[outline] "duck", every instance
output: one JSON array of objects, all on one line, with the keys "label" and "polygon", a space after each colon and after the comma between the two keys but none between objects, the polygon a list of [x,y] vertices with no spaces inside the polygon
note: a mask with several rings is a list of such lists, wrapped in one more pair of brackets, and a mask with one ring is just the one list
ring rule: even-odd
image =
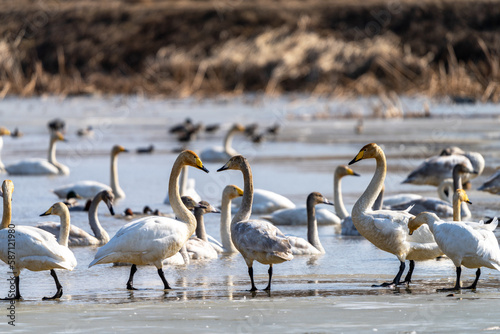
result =
[{"label": "duck", "polygon": [[[3,136],[9,135],[11,134],[9,130],[8,129],[4,127],[0,127],[0,154],[3,147]],[[1,160],[1,156],[0,159],[0,173],[4,173],[6,172],[5,167]]]},{"label": "duck", "polygon": [[[371,181],[366,189],[354,205],[351,214],[354,225],[359,233],[378,248],[395,255],[400,262],[399,271],[391,282],[386,282],[380,285],[373,285],[378,287],[396,286],[403,283],[410,284],[416,260],[418,261],[433,259],[443,254],[435,241],[431,231],[427,228],[421,229],[411,236],[408,233],[408,221],[413,215],[406,211],[379,210],[375,211],[371,210],[375,200],[383,186],[387,170],[386,158],[382,149],[376,143],[371,143],[364,146],[349,164],[353,164],[362,160],[372,158],[376,160],[376,169]],[[399,281],[406,267],[405,260],[410,260],[410,268],[403,282]]]},{"label": "duck", "polygon": [[89,125],[85,128],[81,128],[77,130],[77,135],[81,137],[86,136],[93,136],[94,134],[93,126]]},{"label": "duck", "polygon": [[234,135],[238,133],[245,133],[245,127],[240,124],[236,123],[230,128],[225,137],[223,147],[219,146],[208,148],[201,152],[200,157],[203,161],[210,162],[224,162],[233,156],[239,153],[231,146]]},{"label": "duck", "polygon": [[234,245],[231,239],[231,201],[236,198],[243,196],[243,190],[235,185],[228,185],[223,189],[222,196],[221,207],[220,236],[221,241],[222,245],[222,253],[229,254],[238,253],[238,251]]},{"label": "duck", "polygon": [[[481,274],[481,267],[487,267],[493,269],[500,270],[500,250],[498,242],[493,231],[495,230],[498,224],[497,218],[490,224],[483,224],[484,227],[480,229],[472,227],[470,224],[456,221],[451,222],[447,221],[443,221],[433,213],[423,212],[414,217],[410,218],[408,225],[410,235],[417,231],[423,226],[428,226],[440,248],[446,256],[452,260],[456,268],[456,281],[454,287],[450,288],[438,289],[438,291],[447,291],[465,289],[476,289],[477,284]],[[475,280],[469,287],[462,287],[460,281],[462,265],[468,268],[477,268]]]},{"label": "duck", "polygon": [[307,240],[299,237],[291,236],[287,236],[292,248],[292,255],[315,255],[324,254],[325,251],[320,241],[317,229],[317,221],[315,215],[315,206],[318,204],[322,204],[335,205],[330,202],[319,192],[311,192],[307,198],[307,219],[308,223],[307,230]]},{"label": "duck", "polygon": [[[195,188],[195,180],[193,179],[189,179],[188,176],[188,169],[189,168],[185,167],[181,170],[180,181],[180,192],[181,196],[188,196],[192,198],[193,198],[193,200],[197,202],[201,201],[201,197],[197,192]],[[170,203],[169,197],[169,193],[167,190],[167,194],[163,202],[165,204],[169,205]]]},{"label": "duck", "polygon": [[130,274],[126,286],[128,290],[135,290],[133,283],[133,278],[137,270],[137,265],[154,265],[161,279],[165,289],[171,289],[163,273],[163,260],[176,254],[195,231],[196,225],[196,217],[182,204],[179,192],[178,179],[183,166],[191,166],[209,173],[196,153],[190,150],[185,150],[179,154],[173,165],[169,182],[169,190],[172,208],[178,220],[166,217],[153,216],[141,218],[128,223],[118,230],[108,243],[99,248],[93,261],[89,264],[89,268],[95,265],[108,263],[123,262],[132,264]]},{"label": "duck", "polygon": [[111,151],[110,187],[107,185],[100,182],[87,180],[69,184],[53,189],[52,192],[56,194],[60,198],[66,198],[69,192],[73,191],[83,198],[93,198],[100,192],[104,190],[109,190],[113,192],[115,200],[122,199],[126,197],[125,193],[119,185],[117,164],[118,154],[129,151],[120,145],[114,145]]},{"label": "duck", "polygon": [[60,163],[56,159],[56,141],[66,141],[62,133],[55,131],[57,132],[51,132],[50,137],[50,142],[47,160],[38,158],[26,159],[10,165],[5,168],[10,175],[67,175],[71,172],[68,167]]},{"label": "duck", "polygon": [[430,185],[439,186],[444,179],[452,178],[452,171],[454,166],[461,163],[465,164],[467,168],[476,172],[473,174],[468,173],[463,175],[463,182],[466,183],[470,180],[482,174],[485,164],[483,156],[477,152],[465,152],[460,149],[455,147],[451,147],[443,151],[440,156],[434,156],[427,159],[423,162],[413,171],[409,175],[402,183],[421,185]]},{"label": "duck", "polygon": [[65,200],[63,202],[68,208],[70,212],[73,211],[88,211],[90,207],[90,205],[92,201],[93,200],[89,199],[84,203],[86,204],[81,204],[78,200],[83,198],[77,194],[73,191],[69,191],[67,195]]},{"label": "duck", "polygon": [[[88,212],[89,223],[94,235],[88,233],[82,229],[72,225],[71,226],[68,238],[68,246],[90,246],[106,244],[110,239],[108,234],[101,225],[98,218],[98,206],[101,201],[105,203],[111,215],[114,215],[113,201],[114,197],[113,193],[109,190],[103,190],[95,196],[90,205]],[[37,225],[36,227],[51,233],[56,236],[60,234],[60,224],[53,222],[45,222]]]},{"label": "duck", "polygon": [[287,238],[277,227],[266,221],[262,220],[249,220],[252,211],[253,191],[253,179],[251,169],[247,159],[240,155],[233,157],[223,166],[217,170],[218,172],[228,170],[238,170],[242,172],[244,181],[244,193],[240,208],[233,218],[231,224],[231,238],[234,245],[243,257],[247,265],[251,283],[251,287],[250,291],[256,291],[257,289],[254,283],[253,270],[253,262],[255,261],[269,266],[268,272],[269,278],[267,287],[263,290],[271,291],[271,282],[273,270],[273,264],[279,264],[293,259],[292,248],[290,242]]},{"label": "duck", "polygon": [[[68,247],[68,237],[70,226],[70,217],[68,209],[64,203],[58,202],[51,206],[42,216],[53,214],[60,216],[62,228],[60,232],[58,243],[54,235],[45,231],[32,226],[22,226],[18,225],[12,226],[10,221],[6,221],[7,227],[0,229],[0,259],[10,266],[14,275],[15,293],[10,292],[8,297],[3,300],[17,300],[22,298],[20,291],[20,274],[23,269],[27,269],[33,271],[44,271],[48,270],[53,278],[57,289],[56,293],[50,297],[43,297],[43,300],[51,300],[60,298],[63,294],[63,288],[58,279],[55,269],[62,269],[71,271],[77,266],[77,261],[73,253]],[[9,259],[13,246],[15,249],[15,260]]]},{"label": "duck", "polygon": [[[255,189],[254,192],[253,199],[252,214],[269,214],[281,209],[292,209],[297,206],[289,199],[284,196],[272,191],[261,189]],[[233,207],[236,211],[241,204],[242,198],[236,198],[233,202]]]}]

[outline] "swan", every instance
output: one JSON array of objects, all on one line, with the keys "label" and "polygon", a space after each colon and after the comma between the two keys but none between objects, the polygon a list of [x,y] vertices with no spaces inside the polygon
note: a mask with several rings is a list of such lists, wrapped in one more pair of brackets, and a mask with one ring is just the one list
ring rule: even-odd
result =
[{"label": "swan", "polygon": [[[27,269],[33,271],[41,271],[50,270],[50,273],[53,278],[56,285],[57,291],[52,297],[44,297],[43,300],[48,300],[60,298],[63,293],[63,288],[59,281],[54,269],[60,269],[73,270],[77,264],[76,258],[72,252],[68,247],[68,237],[70,225],[70,218],[68,209],[62,202],[58,202],[41,215],[42,216],[54,214],[60,216],[62,228],[60,232],[59,243],[53,234],[47,232],[32,226],[17,226],[10,225],[6,228],[0,230],[0,259],[10,266],[14,276],[14,282],[16,290],[15,296],[12,292],[6,299],[11,300],[21,299],[19,286],[21,269]],[[12,261],[12,254],[14,251],[15,257]]]},{"label": "swan", "polygon": [[237,253],[238,251],[234,245],[231,239],[231,201],[238,197],[243,196],[243,190],[235,185],[227,185],[224,189],[222,194],[221,209],[220,237],[222,243],[223,253]]},{"label": "swan", "polygon": [[81,197],[84,198],[93,198],[100,192],[104,190],[110,190],[113,192],[115,199],[121,199],[125,198],[125,194],[119,185],[117,163],[118,155],[123,152],[127,152],[129,151],[122,146],[116,145],[112,147],[111,154],[110,186],[104,184],[96,181],[81,181],[63,186],[52,190],[59,198],[66,198],[69,192],[73,191]]},{"label": "swan", "polygon": [[[262,189],[255,189],[253,199],[252,214],[261,214],[272,213],[275,211],[282,209],[292,209],[296,207],[292,201],[285,197],[281,195],[274,192]],[[233,206],[235,209],[241,205],[242,199],[236,198],[233,202]]]},{"label": "swan", "polygon": [[179,220],[166,217],[144,217],[122,226],[110,241],[99,249],[89,267],[99,264],[119,262],[132,263],[130,274],[127,284],[127,289],[133,290],[133,277],[137,269],[137,265],[155,265],[165,289],[171,289],[164,275],[162,261],[176,254],[194,232],[196,227],[196,220],[193,214],[182,204],[179,192],[178,180],[182,166],[191,166],[209,173],[199,158],[193,151],[187,150],[180,153],[173,165],[169,183],[169,192],[171,196],[172,208]]},{"label": "swan", "polygon": [[333,203],[329,202],[323,195],[317,192],[311,192],[307,198],[307,219],[308,223],[307,230],[307,240],[299,237],[291,236],[287,236],[292,248],[293,255],[313,255],[324,254],[325,251],[319,239],[317,228],[317,221],[315,215],[315,206],[318,204],[324,204],[333,205]]},{"label": "swan", "polygon": [[[88,214],[89,223],[94,235],[91,235],[82,229],[72,225],[69,233],[68,242],[68,246],[79,246],[102,245],[107,243],[110,239],[108,234],[101,225],[98,218],[98,204],[102,201],[106,204],[111,214],[114,215],[114,210],[112,204],[113,204],[114,196],[112,192],[108,190],[103,190],[95,196],[91,203]],[[37,225],[37,228],[42,229],[54,235],[58,235],[60,232],[60,224],[53,222],[45,222]]]},{"label": "swan", "polygon": [[14,164],[10,165],[5,168],[10,175],[68,175],[70,172],[68,167],[60,163],[56,159],[56,141],[66,141],[63,135],[59,132],[51,132],[50,137],[50,142],[47,160],[38,158],[25,159]]},{"label": "swan", "polygon": [[457,164],[464,163],[468,169],[478,172],[474,174],[463,174],[463,179],[464,183],[480,175],[484,169],[485,163],[483,156],[479,153],[475,152],[465,152],[461,153],[455,149],[449,151],[451,155],[443,155],[431,157],[427,159],[423,162],[413,171],[409,175],[402,183],[406,183],[422,185],[427,184],[437,186],[444,180],[452,177],[452,173],[453,167]]},{"label": "swan", "polygon": [[478,190],[488,192],[492,194],[496,194],[496,195],[500,194],[500,169],[498,169],[493,175],[478,188]]},{"label": "swan", "polygon": [[238,133],[245,133],[245,127],[240,124],[236,123],[229,130],[226,135],[224,139],[224,146],[222,147],[218,146],[209,148],[201,152],[200,157],[203,161],[212,162],[224,162],[233,156],[239,154],[231,146],[234,135]]},{"label": "swan", "polygon": [[[452,179],[444,179],[438,188],[438,194],[441,199],[453,204],[453,200],[450,200],[450,195],[455,193],[459,189],[463,189],[462,182],[462,176],[468,173],[472,174],[476,174],[477,172],[470,169],[468,167],[466,164],[460,163],[453,167],[452,175]],[[467,202],[463,201],[460,207],[461,216],[464,218],[471,218],[471,212],[467,204]]]},{"label": "swan", "polygon": [[250,291],[256,291],[257,289],[254,283],[253,272],[253,262],[257,261],[263,264],[268,264],[269,268],[268,272],[269,276],[268,286],[263,290],[271,290],[271,283],[273,268],[273,264],[276,264],[292,260],[293,256],[290,243],[281,231],[269,222],[261,220],[249,220],[252,210],[253,188],[253,180],[250,166],[247,160],[243,156],[239,155],[233,157],[223,166],[217,172],[231,169],[242,171],[244,182],[244,190],[243,199],[239,210],[233,218],[231,224],[231,238],[233,243],[236,248],[242,255],[248,267],[248,271],[251,281],[251,287]]},{"label": "swan", "polygon": [[[3,147],[3,136],[11,134],[9,130],[8,129],[4,127],[0,127],[0,154]],[[5,168],[5,167],[1,160],[1,156],[0,158],[0,173],[4,173],[6,171]]]},{"label": "swan", "polygon": [[[197,192],[195,188],[195,180],[193,179],[189,179],[188,176],[188,167],[186,166],[182,168],[180,176],[180,192],[181,196],[187,196],[191,197],[194,201],[198,202],[201,201],[201,197]],[[170,205],[168,204],[170,204],[168,191],[167,190],[167,194],[164,200],[164,204]]]},{"label": "swan", "polygon": [[4,229],[8,228],[11,222],[12,214],[12,206],[11,208],[12,195],[14,188],[13,182],[10,180],[3,180],[0,195],[3,199],[3,212],[1,225],[0,229]]},{"label": "swan", "polygon": [[380,249],[396,255],[400,262],[400,269],[391,283],[384,283],[379,286],[390,286],[400,284],[401,276],[405,268],[405,261],[410,259],[410,267],[407,275],[403,283],[409,283],[414,269],[414,261],[433,259],[443,254],[435,242],[432,234],[428,228],[421,229],[415,234],[409,237],[407,225],[409,218],[414,216],[405,211],[400,211],[382,210],[372,211],[371,208],[383,185],[385,179],[387,168],[385,155],[382,149],[376,143],[371,143],[364,146],[349,164],[350,165],[364,159],[374,158],[376,161],[376,168],[375,173],[368,187],[355,204],[352,211],[352,220],[359,233]]},{"label": "swan", "polygon": [[[473,227],[466,223],[454,221],[455,222],[442,221],[434,214],[425,212],[411,218],[408,224],[410,236],[424,224],[428,226],[441,250],[452,260],[456,268],[456,282],[454,288],[441,289],[437,291],[444,291],[466,289],[475,289],[481,273],[480,268],[484,266],[493,269],[500,270],[500,250],[498,242],[493,232],[499,223],[496,219],[490,224],[484,224],[484,228],[478,229]],[[462,265],[468,268],[477,268],[475,280],[469,287],[461,287],[460,280]]]}]

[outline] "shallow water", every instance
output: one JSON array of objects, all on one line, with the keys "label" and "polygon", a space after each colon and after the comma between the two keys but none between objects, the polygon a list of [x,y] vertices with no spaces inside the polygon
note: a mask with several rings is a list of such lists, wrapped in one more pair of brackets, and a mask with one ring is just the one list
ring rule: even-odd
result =
[{"label": "shallow water", "polygon": [[[145,204],[169,213],[171,208],[163,204],[170,170],[177,155],[170,150],[179,146],[167,133],[167,128],[190,115],[195,122],[220,123],[227,129],[234,120],[244,123],[257,122],[263,127],[279,122],[283,128],[277,139],[255,146],[236,138],[233,146],[250,159],[256,187],[276,191],[301,205],[310,191],[319,191],[332,199],[333,168],[351,160],[365,143],[376,142],[383,146],[388,158],[389,170],[386,186],[386,194],[413,192],[435,196],[433,187],[399,184],[409,172],[424,159],[450,144],[483,153],[487,163],[486,172],[472,183],[474,188],[467,193],[474,204],[471,208],[476,218],[498,214],[498,197],[474,190],[500,165],[498,119],[491,105],[460,106],[434,102],[431,106],[435,119],[365,120],[365,130],[360,136],[354,133],[355,119],[336,118],[348,108],[360,110],[367,116],[371,101],[327,101],[296,98],[264,99],[253,97],[231,100],[147,100],[136,98],[116,97],[112,98],[34,99],[6,99],[0,105],[1,124],[12,130],[17,127],[26,134],[20,139],[5,138],[2,158],[5,165],[26,157],[45,157],[48,143],[46,122],[58,116],[66,119],[69,143],[58,143],[58,159],[72,168],[69,176],[45,177],[9,177],[14,181],[13,219],[16,224],[32,225],[55,217],[38,217],[58,199],[49,190],[73,181],[91,179],[107,183],[109,178],[109,149],[117,142],[133,152],[119,156],[120,184],[128,196],[114,206],[118,216],[127,206],[139,212]],[[450,332],[500,329],[495,310],[498,306],[500,274],[484,268],[477,292],[466,291],[452,296],[435,292],[436,288],[453,286],[455,275],[453,265],[449,260],[418,262],[411,288],[387,289],[371,288],[371,284],[391,280],[400,265],[394,256],[379,250],[363,238],[343,237],[337,234],[332,226],[322,226],[319,231],[326,255],[318,257],[297,257],[292,261],[275,266],[271,296],[260,290],[255,294],[246,291],[249,287],[247,268],[240,255],[182,266],[165,267],[165,274],[174,290],[165,292],[154,267],[140,267],[133,282],[139,291],[128,292],[125,287],[130,268],[103,265],[87,268],[97,249],[90,247],[72,248],[79,263],[73,272],[57,271],[65,292],[60,301],[41,302],[41,297],[54,294],[55,286],[49,273],[24,271],[21,276],[21,290],[24,300],[16,303],[16,330],[28,332],[36,328],[49,332],[83,332],[104,327],[109,331],[135,331],[140,328],[189,332],[194,328],[206,332],[267,332],[271,331],[304,332],[352,332],[369,331],[398,332]],[[206,163],[209,174],[191,169],[189,175],[196,180],[198,192],[212,204],[219,204],[222,187],[231,183],[242,186],[241,174],[237,172],[214,173],[224,163]],[[343,179],[344,200],[349,210],[371,179],[374,168],[372,161],[365,161],[352,166],[362,176]],[[105,207],[100,207],[100,220],[111,236],[127,221],[109,215]],[[214,135],[205,135],[191,146],[196,152],[221,143],[223,130]],[[218,214],[209,214],[205,218],[208,233],[218,239]],[[267,282],[267,266],[255,264],[256,286],[263,288]],[[86,213],[72,213],[72,223],[89,231]],[[8,293],[7,266],[1,262],[0,295]],[[93,125],[96,132],[92,138],[80,138],[75,135],[77,128]],[[300,226],[279,226],[283,232],[305,237],[305,228]],[[140,155],[133,153],[137,147],[145,147],[152,143],[156,147],[152,155]],[[315,112],[330,107],[330,118],[314,119]],[[463,269],[464,285],[473,280],[474,270]],[[404,102],[417,109],[421,101],[415,99]],[[4,318],[0,323],[0,332],[10,328]]]}]

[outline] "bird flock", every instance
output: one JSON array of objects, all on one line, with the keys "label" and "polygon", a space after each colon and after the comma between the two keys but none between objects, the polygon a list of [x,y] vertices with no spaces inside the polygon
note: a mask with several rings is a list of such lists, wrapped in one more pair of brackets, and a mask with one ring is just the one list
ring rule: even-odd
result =
[{"label": "bird flock", "polygon": [[[248,268],[250,291],[256,291],[253,266],[255,261],[268,266],[268,282],[264,290],[271,291],[273,265],[293,260],[295,256],[320,256],[326,252],[321,243],[317,225],[337,225],[342,235],[364,237],[378,248],[396,256],[400,263],[398,272],[392,281],[372,285],[376,287],[391,287],[411,283],[416,261],[432,260],[445,255],[456,266],[456,282],[453,287],[439,290],[476,289],[482,267],[500,270],[500,248],[494,232],[498,224],[496,217],[488,222],[461,221],[471,219],[470,201],[464,189],[469,189],[471,181],[483,172],[485,163],[481,153],[464,151],[457,147],[445,148],[439,156],[430,157],[407,176],[403,183],[436,186],[439,198],[429,198],[411,194],[402,194],[384,198],[384,183],[387,172],[387,162],[383,149],[375,143],[366,144],[348,164],[374,158],[376,166],[372,179],[349,213],[344,205],[341,188],[341,179],[346,176],[359,176],[350,166],[342,165],[335,168],[333,204],[319,192],[309,193],[304,207],[297,207],[285,197],[262,189],[254,189],[252,169],[248,160],[231,147],[232,137],[237,134],[256,137],[256,127],[233,124],[224,138],[224,146],[208,148],[199,155],[185,147],[179,153],[171,169],[166,202],[170,204],[174,214],[170,215],[147,209],[140,213],[128,212],[129,221],[110,237],[98,220],[98,205],[104,202],[111,215],[115,214],[113,206],[115,200],[125,198],[125,193],[118,183],[118,154],[129,151],[118,144],[111,148],[110,186],[93,181],[80,181],[52,190],[56,196],[66,201],[57,202],[40,216],[58,215],[60,222],[47,222],[32,226],[17,225],[12,216],[13,181],[6,179],[2,182],[3,213],[0,232],[0,258],[14,272],[16,293],[4,299],[21,299],[20,276],[22,270],[49,271],[56,286],[56,294],[43,300],[57,299],[63,295],[63,288],[55,270],[72,270],[78,265],[71,248],[77,246],[99,246],[88,267],[105,264],[131,266],[126,288],[135,291],[134,278],[139,266],[154,265],[165,289],[171,289],[163,270],[165,265],[188,264],[192,261],[216,259],[223,255],[240,253]],[[220,210],[200,198],[193,183],[188,180],[188,169],[193,168],[208,173],[203,161],[219,162],[223,165],[216,172],[240,171],[244,189],[228,184],[221,192]],[[70,169],[56,160],[56,142],[64,140],[64,121],[54,120],[48,124],[50,132],[48,159],[27,159],[5,166],[0,162],[0,171],[13,175],[68,175]],[[212,125],[204,127],[189,120],[169,130],[183,143],[189,143],[203,128],[208,134],[218,130],[220,126]],[[220,238],[208,235],[204,226],[204,214],[220,213]],[[87,210],[91,234],[70,224],[72,210]],[[308,238],[284,235],[277,225],[306,225]],[[462,287],[460,281],[462,266],[477,269],[475,281],[469,287]],[[500,187],[500,176],[497,172],[478,189],[498,194]],[[90,199],[84,207],[73,202],[78,198]],[[335,205],[335,214],[316,205]],[[278,125],[266,130],[275,137],[278,133]],[[0,138],[11,133],[5,128],[0,126]],[[77,135],[90,135],[92,128],[88,127]],[[403,279],[407,260],[410,267]],[[253,218],[256,214],[265,214],[259,219]]]}]

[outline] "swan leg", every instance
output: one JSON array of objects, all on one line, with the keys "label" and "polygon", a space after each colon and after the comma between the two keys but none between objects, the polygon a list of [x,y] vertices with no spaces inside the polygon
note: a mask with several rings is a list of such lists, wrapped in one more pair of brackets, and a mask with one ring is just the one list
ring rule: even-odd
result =
[{"label": "swan leg", "polygon": [[248,291],[257,291],[257,289],[254,283],[253,270],[253,266],[249,266],[248,268],[248,272],[251,280],[251,284],[252,286],[250,290]]},{"label": "swan leg", "polygon": [[0,298],[0,300],[17,300],[22,298],[20,294],[19,283],[20,279],[19,276],[15,276],[14,280],[16,292],[15,296],[13,297]]},{"label": "swan leg", "polygon": [[164,289],[166,290],[167,289],[171,289],[171,288],[168,283],[164,275],[164,273],[162,269],[163,268],[158,268],[158,273],[164,285]]},{"label": "swan leg", "polygon": [[268,270],[269,278],[268,284],[266,288],[263,290],[270,291],[271,289],[271,282],[273,270],[273,268],[272,264],[271,264]]},{"label": "swan leg", "polygon": [[456,268],[456,283],[454,287],[452,288],[447,288],[437,289],[437,291],[449,291],[460,290],[461,288],[460,282],[461,272],[461,268],[460,266]]},{"label": "swan leg", "polygon": [[474,281],[471,286],[467,287],[462,288],[464,289],[476,289],[476,286],[478,281],[481,274],[480,268],[478,268],[476,272],[476,277]]},{"label": "swan leg", "polygon": [[401,261],[399,270],[392,282],[385,282],[379,285],[372,285],[372,287],[383,287],[396,286],[400,284],[400,280],[403,272],[405,268],[405,262]]},{"label": "swan leg", "polygon": [[137,289],[133,287],[133,277],[135,273],[137,270],[137,268],[135,264],[133,264],[131,268],[131,269],[128,281],[127,282],[127,289],[130,290],[137,290]]},{"label": "swan leg", "polygon": [[54,279],[56,285],[57,291],[54,296],[50,297],[43,297],[42,300],[51,300],[56,299],[61,297],[63,293],[63,289],[57,277],[56,273],[54,269],[51,269],[50,273],[51,275]]},{"label": "swan leg", "polygon": [[409,270],[407,274],[403,283],[405,283],[409,284],[411,281],[413,271],[415,266],[415,262],[414,260],[410,260],[410,265]]}]

